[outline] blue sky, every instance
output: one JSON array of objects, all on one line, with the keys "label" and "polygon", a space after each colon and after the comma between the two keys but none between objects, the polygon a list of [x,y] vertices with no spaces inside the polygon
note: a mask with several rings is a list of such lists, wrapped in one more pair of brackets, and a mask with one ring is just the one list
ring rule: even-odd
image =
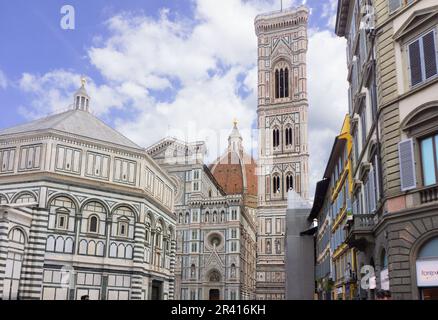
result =
[{"label": "blue sky", "polygon": [[[280,0],[160,0],[40,0],[35,0],[0,1],[0,111],[0,128],[8,127],[39,117],[68,109],[72,95],[79,85],[80,74],[89,78],[87,86],[92,96],[92,107],[95,114],[141,145],[147,146],[165,135],[186,135],[186,139],[207,139],[213,159],[224,145],[209,137],[211,130],[221,131],[221,136],[229,134],[232,118],[238,117],[243,132],[246,128],[248,138],[256,119],[256,40],[253,29],[253,17],[260,12],[280,9]],[[331,140],[340,128],[346,108],[346,74],[344,42],[332,33],[337,0],[307,0],[305,4],[311,8],[309,38],[309,94],[314,114],[310,113],[310,138],[318,158],[327,156]],[[75,30],[64,30],[60,27],[61,7],[70,3],[75,9]],[[313,180],[322,176],[323,164],[314,162],[312,173]],[[302,0],[283,0],[283,7],[302,4]],[[186,133],[188,124],[192,125],[193,134]]]}]

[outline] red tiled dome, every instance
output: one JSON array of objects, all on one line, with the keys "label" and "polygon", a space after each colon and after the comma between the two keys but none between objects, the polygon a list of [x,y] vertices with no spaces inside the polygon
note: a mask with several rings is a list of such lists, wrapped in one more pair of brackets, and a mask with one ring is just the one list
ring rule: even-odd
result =
[{"label": "red tiled dome", "polygon": [[227,151],[227,153],[222,156],[213,163],[210,167],[211,172],[219,184],[227,194],[244,194],[257,196],[257,188],[256,163],[254,159],[248,155],[241,157],[235,152],[231,151]]}]

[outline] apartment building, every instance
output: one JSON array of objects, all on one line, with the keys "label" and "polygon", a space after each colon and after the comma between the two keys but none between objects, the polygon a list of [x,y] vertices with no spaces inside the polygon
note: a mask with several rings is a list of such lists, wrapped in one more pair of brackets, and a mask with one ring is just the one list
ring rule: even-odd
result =
[{"label": "apartment building", "polygon": [[438,278],[434,272],[438,265],[438,187],[437,183],[438,171],[438,94],[437,57],[438,7],[435,0],[384,0],[366,1],[356,0],[348,1],[340,0],[337,13],[336,34],[348,40],[347,51],[350,87],[350,115],[352,119],[351,131],[353,138],[353,221],[347,232],[346,243],[358,250],[358,267],[368,265],[374,268],[376,281],[366,286],[368,298],[373,298],[376,288],[390,291],[393,299],[430,299],[438,297]]}]

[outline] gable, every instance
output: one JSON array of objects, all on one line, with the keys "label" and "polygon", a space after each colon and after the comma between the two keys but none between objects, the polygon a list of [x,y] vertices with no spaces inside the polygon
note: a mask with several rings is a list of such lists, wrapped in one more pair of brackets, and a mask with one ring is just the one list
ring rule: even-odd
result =
[{"label": "gable", "polygon": [[274,61],[278,59],[276,58],[282,57],[286,57],[288,61],[292,55],[292,52],[288,45],[285,43],[283,39],[281,40],[280,40],[278,45],[273,49],[272,58],[271,57],[272,61]]},{"label": "gable", "polygon": [[394,40],[398,40],[416,29],[421,25],[431,21],[438,19],[438,6],[434,6],[432,7],[416,11],[412,14],[393,36]]}]

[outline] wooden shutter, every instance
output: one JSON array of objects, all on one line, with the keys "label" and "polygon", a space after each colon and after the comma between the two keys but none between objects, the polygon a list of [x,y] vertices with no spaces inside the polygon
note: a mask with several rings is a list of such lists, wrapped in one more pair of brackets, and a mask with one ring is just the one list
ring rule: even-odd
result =
[{"label": "wooden shutter", "polygon": [[431,31],[431,32],[424,36],[423,39],[424,60],[425,74],[425,79],[429,79],[437,74],[437,61],[435,41],[435,35],[434,31]]},{"label": "wooden shutter", "polygon": [[411,80],[411,86],[414,86],[422,82],[423,77],[422,76],[421,56],[420,49],[420,41],[418,40],[409,45],[409,64]]},{"label": "wooden shutter", "polygon": [[403,141],[399,143],[399,156],[400,168],[401,186],[401,190],[404,191],[410,190],[416,188],[416,181],[415,164],[413,148],[413,140],[409,139]]},{"label": "wooden shutter", "polygon": [[374,176],[374,168],[372,168],[369,173],[369,189],[370,211],[373,212],[376,210],[376,195],[375,188],[376,188]]}]

